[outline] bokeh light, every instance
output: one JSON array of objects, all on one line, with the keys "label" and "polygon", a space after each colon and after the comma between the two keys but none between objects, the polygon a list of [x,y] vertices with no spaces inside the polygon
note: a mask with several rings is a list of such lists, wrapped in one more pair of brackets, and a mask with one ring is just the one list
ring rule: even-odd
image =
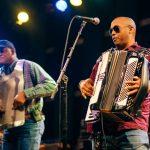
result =
[{"label": "bokeh light", "polygon": [[17,24],[22,25],[24,23],[25,23],[29,21],[29,16],[27,12],[22,11],[18,13],[17,17],[18,21],[17,19]]},{"label": "bokeh light", "polygon": [[64,12],[67,8],[68,7],[66,1],[62,0],[60,0],[56,2],[56,8],[61,11]]},{"label": "bokeh light", "polygon": [[82,4],[82,0],[70,0],[70,3],[74,6],[81,6]]}]

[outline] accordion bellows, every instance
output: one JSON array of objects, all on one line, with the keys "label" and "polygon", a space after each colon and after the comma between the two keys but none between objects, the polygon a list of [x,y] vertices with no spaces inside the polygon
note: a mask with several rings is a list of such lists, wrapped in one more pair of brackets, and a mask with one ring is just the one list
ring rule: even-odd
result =
[{"label": "accordion bellows", "polygon": [[[111,51],[104,52],[102,55],[102,59],[99,63],[97,72],[94,84],[94,88],[93,95],[90,100],[85,120],[87,122],[94,122],[100,119],[100,115],[102,115],[106,118],[116,120],[118,121],[133,120],[133,118],[139,115],[140,115],[140,107],[143,100],[146,97],[148,89],[149,74],[148,67],[148,60],[144,57],[137,53],[132,51],[128,51],[110,50]],[[128,92],[126,88],[126,81],[132,81],[134,76],[137,76],[141,78],[141,85],[136,95],[128,96],[127,93]]]}]

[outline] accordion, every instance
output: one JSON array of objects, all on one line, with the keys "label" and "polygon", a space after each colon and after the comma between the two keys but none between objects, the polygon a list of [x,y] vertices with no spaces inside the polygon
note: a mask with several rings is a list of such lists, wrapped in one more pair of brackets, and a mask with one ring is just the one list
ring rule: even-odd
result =
[{"label": "accordion", "polygon": [[[106,118],[121,122],[127,120],[133,120],[134,117],[140,115],[140,107],[143,100],[146,97],[148,89],[149,74],[148,67],[148,61],[144,56],[132,51],[128,51],[110,50],[111,51],[104,52],[102,55],[102,59],[99,63],[96,76],[95,78],[93,95],[90,99],[85,119],[86,122],[96,122],[100,117],[102,115]],[[141,78],[141,84],[137,94],[131,96],[127,95],[128,90],[124,87],[126,87],[126,81],[132,81],[134,76],[137,76]]]}]

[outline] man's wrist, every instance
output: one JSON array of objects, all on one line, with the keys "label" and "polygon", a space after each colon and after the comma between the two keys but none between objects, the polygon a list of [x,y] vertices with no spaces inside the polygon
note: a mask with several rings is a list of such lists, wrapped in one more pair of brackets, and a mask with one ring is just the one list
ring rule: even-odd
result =
[{"label": "man's wrist", "polygon": [[81,85],[84,81],[85,80],[81,80],[78,85],[79,89],[80,89]]}]

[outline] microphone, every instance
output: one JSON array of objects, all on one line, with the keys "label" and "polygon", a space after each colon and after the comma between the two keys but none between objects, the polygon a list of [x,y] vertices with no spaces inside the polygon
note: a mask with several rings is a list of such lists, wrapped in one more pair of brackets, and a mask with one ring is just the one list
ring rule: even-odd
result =
[{"label": "microphone", "polygon": [[100,19],[97,17],[92,18],[90,17],[80,16],[76,16],[76,18],[83,20],[87,22],[93,23],[94,25],[98,25],[100,23]]}]

